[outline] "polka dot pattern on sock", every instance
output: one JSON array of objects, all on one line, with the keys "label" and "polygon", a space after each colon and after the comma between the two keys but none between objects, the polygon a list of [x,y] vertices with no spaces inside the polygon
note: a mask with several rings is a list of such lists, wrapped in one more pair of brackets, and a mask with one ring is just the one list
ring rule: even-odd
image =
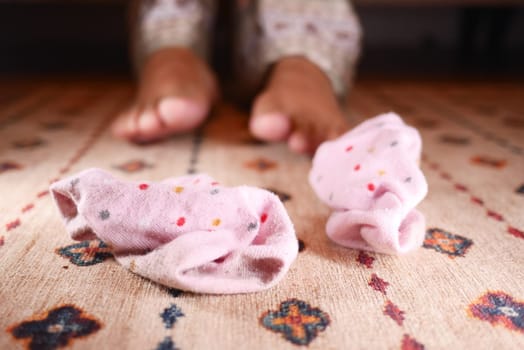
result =
[{"label": "polka dot pattern on sock", "polygon": [[319,198],[335,210],[328,220],[326,226],[326,232],[334,241],[349,247],[394,254],[411,250],[421,245],[423,240],[423,217],[414,207],[423,199],[427,192],[427,184],[418,164],[421,153],[421,140],[417,130],[405,124],[399,116],[393,113],[388,113],[365,121],[337,139],[325,142],[318,148],[314,157],[309,181]]}]

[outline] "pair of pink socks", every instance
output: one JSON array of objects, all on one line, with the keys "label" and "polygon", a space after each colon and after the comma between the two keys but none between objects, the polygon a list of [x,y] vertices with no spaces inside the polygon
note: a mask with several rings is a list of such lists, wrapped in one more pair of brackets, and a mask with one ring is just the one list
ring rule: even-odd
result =
[{"label": "pair of pink socks", "polygon": [[[169,179],[159,183],[144,182],[138,183],[124,182],[99,169],[90,169],[51,185],[51,192],[72,238],[76,240],[100,239],[109,246],[118,262],[133,272],[167,286],[203,293],[240,293],[253,292],[269,288],[283,278],[298,254],[298,244],[293,225],[283,205],[276,195],[258,188],[245,186],[230,188],[222,186],[207,175],[196,175]],[[311,183],[320,199],[335,210],[328,221],[326,229],[328,236],[336,242],[349,247],[387,253],[404,253],[421,245],[424,234],[424,218],[414,208],[423,198],[427,190],[426,182],[416,163],[421,151],[420,137],[415,130],[405,125],[398,116],[391,114],[369,120],[336,140],[324,143],[316,153],[310,175]]]}]

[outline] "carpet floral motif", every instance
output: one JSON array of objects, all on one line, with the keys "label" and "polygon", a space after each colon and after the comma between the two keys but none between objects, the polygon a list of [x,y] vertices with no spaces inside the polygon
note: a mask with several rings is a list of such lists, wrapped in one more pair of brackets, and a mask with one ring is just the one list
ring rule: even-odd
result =
[{"label": "carpet floral motif", "polygon": [[136,160],[130,160],[114,167],[124,172],[129,173],[133,173],[141,171],[145,169],[150,168],[153,166],[149,164],[142,160],[134,159]]},{"label": "carpet floral motif", "polygon": [[246,162],[245,161],[244,166],[249,169],[255,170],[262,173],[267,171],[272,170],[278,167],[278,163],[274,161],[261,157],[250,161]]},{"label": "carpet floral motif", "polygon": [[277,190],[273,188],[267,188],[267,190],[277,195],[279,198],[283,203],[291,199],[291,195],[288,194],[282,191]]},{"label": "carpet floral motif", "polygon": [[100,322],[92,316],[87,314],[81,309],[73,305],[64,305],[55,308],[46,313],[43,317],[34,316],[29,320],[24,321],[18,324],[11,326],[8,330],[17,340],[28,340],[28,344],[27,348],[33,350],[50,350],[69,345],[77,338],[84,337],[96,332],[102,327]]},{"label": "carpet floral motif", "polygon": [[0,161],[0,174],[7,171],[12,170],[19,170],[23,168],[23,166],[15,162],[11,161]]},{"label": "carpet floral motif", "polygon": [[453,258],[458,256],[463,257],[466,253],[469,248],[473,245],[473,241],[465,237],[458,235],[453,234],[437,228],[427,230],[423,246],[424,248],[433,249],[441,253],[447,254],[449,257]]},{"label": "carpet floral motif", "polygon": [[78,266],[91,266],[102,262],[108,258],[112,257],[109,247],[103,242],[99,240],[87,240],[82,242],[62,247],[57,249],[56,253],[63,257],[68,258],[74,264]]},{"label": "carpet floral motif", "polygon": [[296,345],[308,345],[317,337],[318,333],[324,331],[330,323],[330,319],[329,315],[318,308],[313,308],[306,302],[296,299],[290,299],[281,303],[278,311],[267,311],[259,318],[263,326],[272,331],[279,333],[287,340]]},{"label": "carpet floral motif", "polygon": [[185,316],[181,309],[175,304],[172,304],[171,306],[165,309],[164,310],[160,315],[163,321],[164,325],[166,329],[171,329],[179,318]]},{"label": "carpet floral motif", "polygon": [[488,291],[471,304],[469,306],[467,311],[470,316],[471,317],[486,321],[494,325],[501,325],[508,329],[524,333],[524,302],[515,300],[513,297],[501,291]]}]

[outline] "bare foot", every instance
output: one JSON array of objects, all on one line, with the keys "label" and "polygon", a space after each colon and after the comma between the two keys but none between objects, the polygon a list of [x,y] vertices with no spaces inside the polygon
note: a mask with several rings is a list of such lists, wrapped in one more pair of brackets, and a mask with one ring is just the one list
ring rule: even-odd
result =
[{"label": "bare foot", "polygon": [[347,124],[327,76],[311,62],[304,58],[298,57],[291,57],[283,59],[276,64],[271,74],[269,82],[264,91],[256,98],[253,108],[250,123],[250,129],[253,135],[259,139],[272,142],[287,141],[291,150],[300,153],[313,153],[321,142],[338,136],[348,128]]},{"label": "bare foot", "polygon": [[112,127],[113,134],[118,137],[137,142],[145,142],[157,140],[173,134],[189,131],[200,125],[208,115],[213,104],[217,98],[218,92],[216,78],[205,63],[188,49],[182,48],[168,48],[157,51],[148,58],[143,68],[140,78],[137,96],[133,104],[117,118]]}]

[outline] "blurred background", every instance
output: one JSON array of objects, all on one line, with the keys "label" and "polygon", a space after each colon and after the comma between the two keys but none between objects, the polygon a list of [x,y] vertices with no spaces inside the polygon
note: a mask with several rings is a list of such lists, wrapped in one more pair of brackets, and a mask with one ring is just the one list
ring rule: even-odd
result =
[{"label": "blurred background", "polygon": [[[359,70],[360,74],[379,75],[493,76],[519,79],[524,76],[524,0],[355,0],[354,4],[360,17],[364,32],[363,53]],[[60,73],[115,73],[126,75],[131,72],[128,52],[126,7],[128,0],[0,0],[0,74],[5,75]]]}]

